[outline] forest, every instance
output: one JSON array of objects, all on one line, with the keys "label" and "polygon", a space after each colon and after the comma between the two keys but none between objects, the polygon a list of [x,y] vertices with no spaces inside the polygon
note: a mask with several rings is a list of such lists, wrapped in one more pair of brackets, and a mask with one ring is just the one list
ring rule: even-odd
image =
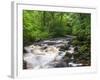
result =
[{"label": "forest", "polygon": [[[74,47],[74,51],[75,51],[73,55],[74,55],[75,60],[77,63],[81,63],[85,65],[82,66],[90,66],[91,64],[91,14],[89,13],[85,13],[69,12],[63,12],[45,11],[29,10],[23,10],[23,47],[39,42],[46,40],[49,40],[59,38],[64,38],[69,36],[73,38],[72,39],[69,44],[73,46]],[[67,58],[69,56],[70,58],[70,55],[66,54]]]}]

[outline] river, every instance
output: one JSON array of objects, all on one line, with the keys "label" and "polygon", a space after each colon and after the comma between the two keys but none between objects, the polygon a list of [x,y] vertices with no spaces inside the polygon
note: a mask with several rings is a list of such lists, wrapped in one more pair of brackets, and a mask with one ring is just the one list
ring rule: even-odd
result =
[{"label": "river", "polygon": [[[32,44],[28,46],[25,46],[24,49],[26,52],[23,57],[24,65],[25,69],[38,69],[47,68],[51,68],[66,67],[78,67],[83,65],[80,63],[76,63],[74,57],[74,55],[73,55],[75,51],[73,45],[71,45],[71,42],[73,38],[74,37],[70,36],[68,37],[58,38],[48,39],[50,40],[45,40],[37,42],[35,42]],[[69,56],[69,57],[67,56],[68,54]]]}]

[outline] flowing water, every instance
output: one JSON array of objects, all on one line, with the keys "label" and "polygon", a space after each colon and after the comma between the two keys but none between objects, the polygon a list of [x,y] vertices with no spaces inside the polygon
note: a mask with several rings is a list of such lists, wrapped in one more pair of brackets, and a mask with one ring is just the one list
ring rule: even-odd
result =
[{"label": "flowing water", "polygon": [[[74,48],[73,46],[69,44],[72,38],[54,38],[56,39],[46,40],[34,43],[31,45],[24,47],[24,49],[25,49],[27,53],[24,53],[23,61],[26,62],[26,68],[29,69],[34,69],[49,68],[64,67],[74,67],[81,66],[83,65],[79,63],[79,65],[77,62],[77,65],[74,61],[74,55],[73,57],[74,52]],[[72,57],[69,58],[65,58],[67,57],[66,54],[68,54]]]}]

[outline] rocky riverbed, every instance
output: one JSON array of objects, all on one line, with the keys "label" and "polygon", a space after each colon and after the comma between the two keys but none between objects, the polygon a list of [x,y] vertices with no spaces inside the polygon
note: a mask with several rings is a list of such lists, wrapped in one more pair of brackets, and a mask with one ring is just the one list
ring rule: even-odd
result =
[{"label": "rocky riverbed", "polygon": [[65,37],[59,38],[55,38],[47,40],[37,41],[39,42],[34,42],[32,45],[26,46],[24,48],[23,64],[23,68],[26,69],[35,69],[50,68],[65,67],[79,67],[84,65],[82,63],[78,63],[76,59],[74,57],[75,51],[75,47],[73,47],[73,45],[71,43],[72,39],[73,41],[74,36],[67,36]]}]

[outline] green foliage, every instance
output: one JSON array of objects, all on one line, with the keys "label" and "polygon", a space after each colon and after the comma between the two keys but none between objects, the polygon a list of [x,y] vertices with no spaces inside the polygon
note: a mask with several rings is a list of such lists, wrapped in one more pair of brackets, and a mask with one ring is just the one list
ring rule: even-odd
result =
[{"label": "green foliage", "polygon": [[[48,37],[51,35],[52,38],[52,36],[54,37],[58,36],[73,35],[77,36],[79,40],[87,38],[88,35],[90,35],[90,14],[82,13],[73,13],[57,12],[41,11],[27,10],[23,10],[23,26],[24,36],[34,40],[35,39],[38,37],[43,36],[44,36],[45,39],[45,34],[47,38]],[[25,39],[27,39],[26,37]]]},{"label": "green foliage", "polygon": [[84,45],[80,47],[79,52],[79,53],[83,53],[87,52],[88,48],[86,45]]},{"label": "green foliage", "polygon": [[72,41],[72,45],[75,46],[77,46],[81,43],[79,41],[75,39],[75,40]]}]

